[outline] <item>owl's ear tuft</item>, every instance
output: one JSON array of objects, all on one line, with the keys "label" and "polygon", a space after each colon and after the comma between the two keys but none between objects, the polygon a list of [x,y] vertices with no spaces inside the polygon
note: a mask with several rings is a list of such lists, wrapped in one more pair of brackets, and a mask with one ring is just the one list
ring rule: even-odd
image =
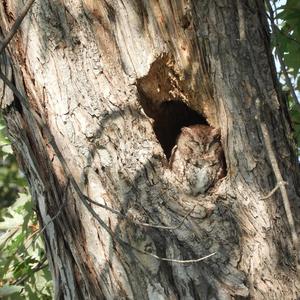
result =
[{"label": "owl's ear tuft", "polygon": [[188,127],[182,127],[181,130],[182,133],[187,133],[191,134],[192,133],[192,129]]}]

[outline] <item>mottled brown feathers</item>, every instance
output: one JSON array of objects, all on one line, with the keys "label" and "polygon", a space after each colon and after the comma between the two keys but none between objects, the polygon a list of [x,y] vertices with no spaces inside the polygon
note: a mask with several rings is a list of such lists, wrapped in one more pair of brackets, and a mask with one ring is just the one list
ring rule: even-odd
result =
[{"label": "mottled brown feathers", "polygon": [[170,159],[170,166],[178,178],[182,183],[182,187],[185,193],[190,194],[195,196],[204,193],[215,184],[218,179],[222,178],[225,174],[225,164],[223,151],[220,139],[220,131],[210,126],[197,124],[187,127],[183,127],[177,139],[177,143],[172,152]]}]

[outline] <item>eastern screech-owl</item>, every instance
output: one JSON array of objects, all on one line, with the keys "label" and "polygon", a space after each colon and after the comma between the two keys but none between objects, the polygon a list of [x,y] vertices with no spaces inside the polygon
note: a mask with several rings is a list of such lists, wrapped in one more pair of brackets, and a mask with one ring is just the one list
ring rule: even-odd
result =
[{"label": "eastern screech-owl", "polygon": [[204,193],[215,184],[217,180],[224,176],[225,165],[224,156],[220,140],[220,131],[210,126],[197,124],[187,127],[183,127],[177,139],[177,145],[173,148],[170,160],[170,166],[176,178],[182,186],[183,192],[190,195],[196,196]]}]

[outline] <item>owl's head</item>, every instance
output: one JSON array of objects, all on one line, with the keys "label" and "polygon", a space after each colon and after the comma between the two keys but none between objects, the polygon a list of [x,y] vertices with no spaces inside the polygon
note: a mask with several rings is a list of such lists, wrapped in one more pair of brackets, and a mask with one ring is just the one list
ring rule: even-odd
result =
[{"label": "owl's head", "polygon": [[187,148],[199,153],[205,152],[209,150],[210,146],[214,144],[220,140],[220,130],[207,125],[198,124],[187,127],[183,127],[177,141],[178,148],[187,151]]}]

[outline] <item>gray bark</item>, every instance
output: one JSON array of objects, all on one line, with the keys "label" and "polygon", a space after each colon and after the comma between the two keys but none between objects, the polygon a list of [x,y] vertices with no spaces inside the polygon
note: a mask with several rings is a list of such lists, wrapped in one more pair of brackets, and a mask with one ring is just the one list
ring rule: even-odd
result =
[{"label": "gray bark", "polygon": [[[267,23],[263,5],[254,0],[194,1],[141,1],[64,0],[36,2],[9,47],[8,55],[12,61],[13,74],[12,79],[20,91],[27,96],[29,110],[7,90],[3,93],[2,108],[16,153],[28,179],[41,224],[46,225],[61,208],[61,214],[47,226],[44,236],[57,299],[295,299],[300,296],[300,283],[295,271],[290,231],[279,192],[266,200],[261,200],[276,184],[257,119],[256,98],[263,103],[263,119],[268,125],[273,144],[288,191],[295,218],[299,215],[299,170],[294,153],[289,120],[278,88],[270,47]],[[226,172],[200,193],[187,193],[178,175],[169,162],[180,128],[200,123],[219,129],[226,162]],[[22,4],[19,0],[0,2],[0,24],[3,35],[9,30]],[[143,252],[151,253],[160,257],[186,260],[199,258],[217,252],[202,262],[185,264],[163,261]],[[188,214],[182,225],[172,231],[136,224],[140,222],[175,227]],[[93,204],[89,200],[108,206],[122,213],[126,218]],[[34,111],[46,121],[46,127],[38,123]],[[192,161],[198,156],[189,152]],[[50,140],[48,130],[55,139]]]}]

